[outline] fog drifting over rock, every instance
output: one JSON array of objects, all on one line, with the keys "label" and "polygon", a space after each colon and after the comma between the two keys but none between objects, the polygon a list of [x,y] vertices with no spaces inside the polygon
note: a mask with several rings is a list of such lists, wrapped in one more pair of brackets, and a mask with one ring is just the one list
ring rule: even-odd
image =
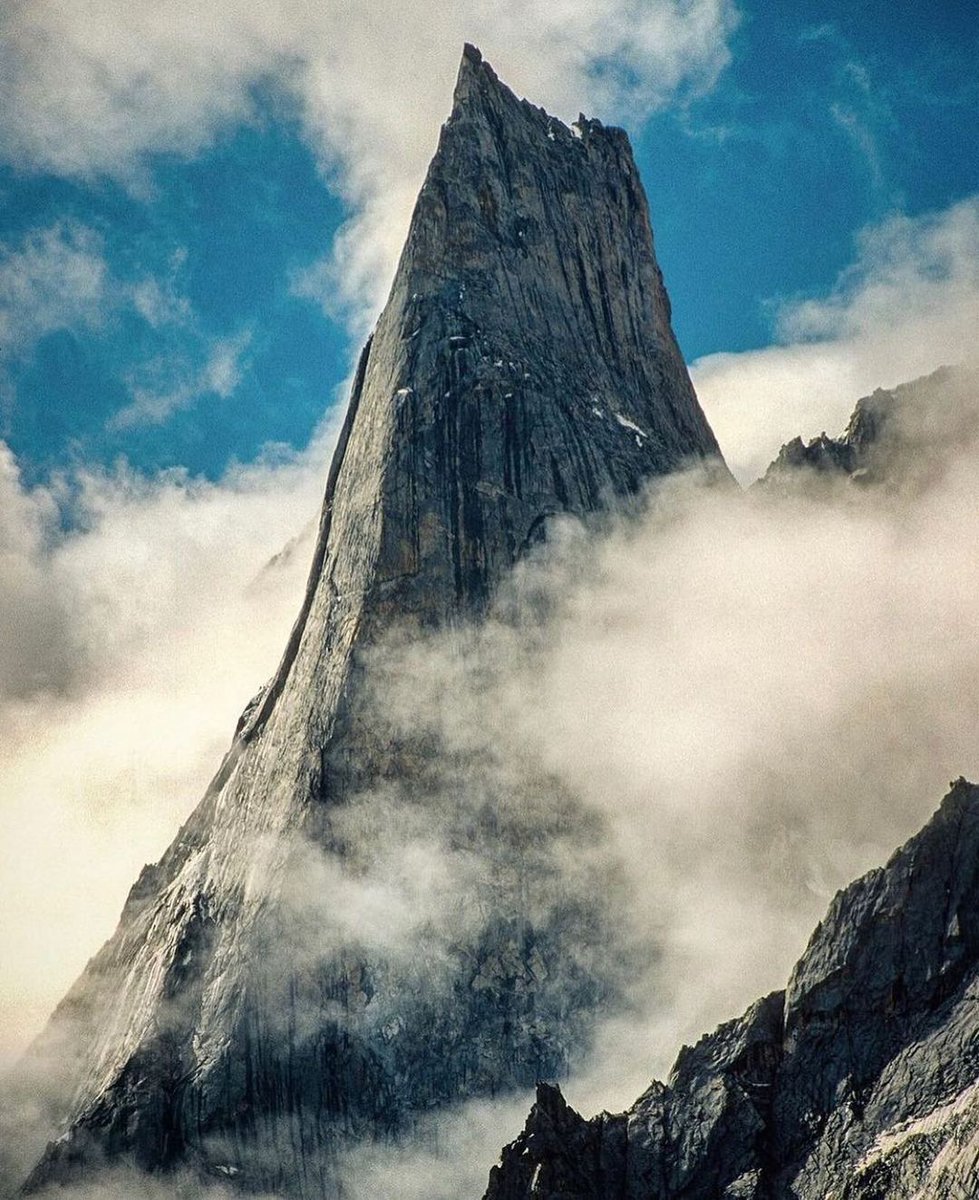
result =
[{"label": "fog drifting over rock", "polygon": [[[596,1052],[565,1088],[583,1110],[621,1107],[666,1069],[680,1046],[782,982],[834,890],[882,859],[927,819],[950,777],[979,771],[974,737],[979,639],[972,610],[979,581],[979,535],[973,518],[979,463],[970,441],[923,488],[755,490],[743,496],[684,475],[655,487],[643,515],[589,530],[568,521],[557,527],[549,549],[520,570],[485,627],[384,647],[372,663],[377,721],[397,736],[432,738],[441,755],[479,764],[478,801],[542,774],[556,781],[590,813],[590,879],[614,878],[624,944],[643,942],[643,955],[630,955],[629,1005],[600,1026]],[[438,840],[423,813],[408,821],[396,789],[358,801],[344,821],[345,836],[367,858],[342,878],[310,873],[322,911],[342,913],[343,935],[408,956],[433,950],[440,928],[452,936],[470,900],[471,861]],[[354,1195],[450,1195],[482,1185],[490,1148],[516,1133],[525,1097],[510,1107],[472,1106],[451,1112],[411,1150],[367,1149],[348,1163]],[[546,865],[567,863],[562,879],[587,883],[578,842],[563,843],[549,827]],[[944,384],[953,410],[976,412],[975,375],[961,374]],[[391,836],[400,857],[370,854]],[[930,442],[935,426],[926,419],[909,427]]]},{"label": "fog drifting over rock", "polygon": [[[950,777],[976,774],[977,455],[967,438],[925,494],[731,495],[684,478],[657,488],[642,519],[593,530],[562,526],[553,554],[521,571],[500,618],[484,630],[391,649],[376,662],[378,718],[476,758],[501,788],[525,767],[557,778],[606,831],[590,849],[595,873],[626,880],[620,903],[626,943],[648,942],[646,959],[631,959],[631,1008],[606,1022],[594,1058],[567,1086],[583,1110],[624,1105],[691,1039],[781,982],[834,889],[882,859],[932,811]],[[60,529],[57,504],[78,478],[29,490],[6,455],[0,480],[1,600],[9,623],[0,650],[0,761],[6,778],[1,816],[4,844],[0,1055],[12,1060],[113,924],[141,863],[157,856],[214,771],[242,706],[274,667],[297,607],[310,549],[301,535],[320,500],[330,434],[306,453],[232,472],[217,485],[82,472],[79,529]],[[450,9],[452,56],[423,40],[412,47],[426,91],[406,107],[391,96],[405,81],[364,69],[349,95],[331,69],[336,55],[370,66],[376,45],[351,18],[334,45],[330,13],[281,29],[271,11],[218,5],[211,17],[228,55],[189,60],[162,107],[151,88],[134,124],[120,124],[120,99],[142,71],[165,80],[198,10],[163,28],[146,6],[97,5],[102,15],[35,75],[20,74],[7,135],[12,154],[71,173],[110,169],[139,187],[139,157],[148,150],[192,150],[248,105],[248,89],[274,66],[302,107],[307,131],[327,164],[343,161],[343,194],[356,212],[326,264],[295,282],[310,295],[335,295],[361,323],[384,285],[464,34],[485,44],[518,28],[526,56],[494,55],[517,84],[570,115],[586,100],[611,115],[627,101],[653,105],[689,74],[701,84],[724,62],[730,8],[706,3],[680,31],[677,5],[654,6],[648,26],[631,32],[628,6],[595,6],[555,18],[533,8],[499,14],[474,33],[467,5]],[[857,269],[824,301],[786,305],[777,347],[701,361],[695,376],[722,445],[745,480],[758,473],[787,436],[841,426],[859,394],[961,357],[970,349],[979,312],[977,206],[969,202],[917,221],[895,220],[866,235]],[[427,835],[407,839],[400,878],[382,854],[358,880],[315,878],[325,907],[341,902],[348,933],[369,941],[398,935],[402,955],[436,927],[451,931],[465,897],[466,870]],[[350,1166],[355,1196],[457,1195],[462,1185],[444,1155],[476,1181],[527,1105],[501,1113],[475,1108],[451,1115],[433,1140],[444,1153],[379,1151]],[[30,65],[35,48],[63,30],[57,4],[11,8],[14,39]],[[602,53],[651,66],[631,90],[590,71]],[[397,795],[365,798],[358,814],[398,821]],[[64,66],[65,88],[49,129],[34,121]],[[78,290],[86,306],[98,290],[98,262]],[[85,138],[57,132],[70,105]],[[400,51],[406,27],[401,9],[388,23]],[[172,1191],[146,1183],[148,1198]]]},{"label": "fog drifting over rock", "polygon": [[[427,722],[452,752],[499,763],[502,778],[522,761],[550,774],[605,821],[608,859],[624,868],[631,893],[620,919],[654,947],[633,986],[634,1011],[607,1025],[591,1068],[568,1084],[569,1097],[586,1111],[625,1105],[670,1064],[679,1047],[782,983],[835,890],[886,858],[935,808],[949,779],[979,771],[975,737],[979,643],[973,612],[979,573],[973,501],[979,466],[972,441],[954,451],[923,489],[862,489],[850,483],[788,495],[755,490],[741,497],[680,476],[653,489],[645,516],[595,533],[564,525],[547,560],[519,573],[503,618],[465,637],[413,645],[382,670],[384,704],[407,729]],[[908,391],[910,459],[915,468],[952,424],[917,418],[916,397],[935,410],[934,382]],[[947,414],[976,413],[976,374],[964,373],[941,383]]]}]

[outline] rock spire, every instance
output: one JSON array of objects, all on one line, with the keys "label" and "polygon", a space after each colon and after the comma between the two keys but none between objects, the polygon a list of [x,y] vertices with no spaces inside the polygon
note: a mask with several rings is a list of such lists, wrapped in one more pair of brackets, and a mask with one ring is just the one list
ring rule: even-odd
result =
[{"label": "rock spire", "polygon": [[[498,1093],[564,1070],[587,1034],[589,1014],[609,997],[609,981],[581,966],[581,940],[603,941],[602,916],[577,899],[526,907],[498,881],[536,847],[498,796],[475,821],[439,817],[439,834],[483,863],[502,844],[511,856],[487,876],[495,898],[440,955],[436,984],[423,964],[366,950],[347,934],[331,935],[328,881],[369,870],[370,845],[351,846],[348,823],[380,790],[411,787],[415,814],[447,791],[425,747],[395,744],[374,725],[367,699],[371,651],[396,629],[433,630],[483,616],[508,571],[542,538],[555,514],[590,514],[635,496],[651,478],[697,462],[723,465],[671,331],[669,303],[656,260],[645,197],[625,132],[583,118],[572,129],[511,93],[473,47],[466,46],[449,118],[421,190],[387,304],[362,354],[329,477],[308,589],[279,669],[243,715],[230,750],[201,802],[159,862],[145,869],[130,893],[118,928],[65,999],[24,1067],[27,1073],[58,1065],[58,1081],[38,1122],[59,1135],[40,1156],[28,1188],[90,1175],[106,1160],[155,1170],[190,1169],[203,1177],[310,1198],[334,1194],[337,1158],[350,1143],[409,1130],[419,1112],[466,1097]],[[517,892],[531,895],[538,875],[530,862]]]}]

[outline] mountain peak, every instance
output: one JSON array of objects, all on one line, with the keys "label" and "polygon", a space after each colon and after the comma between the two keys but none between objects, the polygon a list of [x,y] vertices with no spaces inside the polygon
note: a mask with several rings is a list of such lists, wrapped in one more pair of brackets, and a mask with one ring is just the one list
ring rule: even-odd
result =
[{"label": "mountain peak", "polygon": [[[547,812],[554,786],[541,777],[479,783],[479,763],[460,764],[423,729],[391,731],[378,710],[371,672],[388,638],[480,619],[514,566],[546,536],[552,518],[629,505],[651,479],[691,463],[721,461],[670,327],[669,304],[654,252],[645,197],[625,134],[585,122],[580,136],[509,91],[473,46],[465,48],[453,109],[419,197],[388,302],[362,354],[328,482],[306,597],[276,676],[251,707],[208,793],[158,865],[141,878],[116,933],[75,986],[36,1053],[55,1057],[67,1040],[78,1049],[61,1131],[32,1180],[34,1187],[88,1172],[97,1157],[130,1158],[153,1170],[190,1161],[253,1189],[305,1195],[303,1180],[321,1176],[330,1195],[337,1154],[349,1141],[410,1130],[420,1111],[561,1076],[586,1046],[597,1007],[615,1000],[617,927],[606,896],[587,886],[588,814],[568,825],[568,796],[552,796],[562,862],[549,867],[550,834],[528,839],[520,822],[522,787],[533,794],[533,813]],[[380,861],[384,822],[368,819],[393,791],[445,854],[462,853],[478,922],[446,940],[437,979],[418,979],[410,955],[362,949],[322,920],[310,949],[307,906],[325,903],[308,881],[351,878]],[[451,800],[462,771],[461,795],[494,796],[491,819]],[[497,871],[503,844],[512,885],[502,888]],[[405,857],[401,822],[390,862]],[[367,829],[355,837],[348,824],[362,811]],[[578,836],[582,839],[580,878],[572,873]]]},{"label": "mountain peak", "polygon": [[544,109],[519,96],[502,81],[478,48],[467,42],[461,60],[453,97],[453,108],[444,130],[455,132],[458,126],[463,126],[462,136],[471,142],[475,134],[469,122],[487,124],[496,142],[519,136],[516,128],[521,127],[535,141],[542,137],[549,141],[553,152],[575,146],[578,153],[582,152],[581,143],[591,137],[603,134],[606,141],[625,151],[623,161],[631,163],[632,155],[627,136],[623,130],[616,127],[606,127],[598,118],[588,118],[582,113],[570,127]]},{"label": "mountain peak", "polygon": [[493,68],[484,58],[480,50],[470,43],[465,43],[453,95],[453,115],[472,104],[476,98],[489,92],[494,92],[507,98],[514,104],[520,104],[519,99],[499,78]]},{"label": "mountain peak", "polygon": [[466,42],[464,46],[459,69],[459,81],[471,73],[483,72],[489,75],[493,82],[499,84],[500,82],[494,70],[484,59],[480,49],[473,44]]}]

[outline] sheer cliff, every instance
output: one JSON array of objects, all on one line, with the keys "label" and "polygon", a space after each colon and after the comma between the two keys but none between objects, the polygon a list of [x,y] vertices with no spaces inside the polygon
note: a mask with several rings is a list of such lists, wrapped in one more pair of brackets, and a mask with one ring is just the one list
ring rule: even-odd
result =
[{"label": "sheer cliff", "polygon": [[890,860],[838,894],[793,971],[786,989],[758,1001],[742,1016],[682,1051],[666,1084],[654,1083],[627,1113],[584,1120],[566,1104],[557,1088],[543,1084],[523,1133],[493,1170],[485,1200],[718,1200],[943,1200],[979,1192],[979,1057],[979,788],[962,780],[954,784],[931,822]]},{"label": "sheer cliff", "polygon": [[[466,805],[467,773],[423,741],[399,741],[374,722],[370,699],[371,652],[392,635],[481,619],[510,569],[544,537],[555,514],[587,515],[628,501],[652,478],[694,462],[723,465],[671,332],[669,304],[655,256],[646,201],[625,133],[583,118],[571,129],[507,90],[474,48],[466,47],[449,118],[420,194],[387,305],[362,354],[328,482],[308,589],[279,669],[243,715],[232,746],[201,803],[158,863],[145,869],[130,893],[118,928],[62,1003],[23,1068],[38,1128],[58,1135],[38,1157],[27,1189],[91,1175],[102,1162],[191,1169],[200,1175],[301,1196],[335,1195],[337,1155],[352,1141],[399,1134],[430,1107],[558,1077],[584,1046],[595,1007],[614,1002],[615,980],[604,971],[601,951],[616,935],[599,889],[553,886],[548,842],[562,838],[565,858],[592,835],[585,817],[545,779],[514,781],[514,792]],[[350,837],[350,813],[370,814],[373,794],[401,795],[405,834],[427,814],[427,833],[465,856],[472,869],[468,914],[433,957],[364,945],[342,911],[343,884],[368,869],[372,842]],[[520,788],[532,790],[540,824],[528,829]]]}]

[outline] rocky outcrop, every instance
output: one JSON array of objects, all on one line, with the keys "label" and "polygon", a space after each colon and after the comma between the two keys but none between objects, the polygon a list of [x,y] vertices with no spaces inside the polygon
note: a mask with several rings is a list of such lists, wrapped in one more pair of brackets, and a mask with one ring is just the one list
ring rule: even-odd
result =
[{"label": "rocky outcrop", "polygon": [[979,788],[959,779],[930,823],[888,862],[838,894],[792,974],[786,990],[756,1003],[746,1014],[682,1051],[666,1085],[654,1084],[627,1113],[584,1121],[550,1089],[542,1090],[522,1136],[508,1148],[491,1175],[486,1200],[556,1200],[571,1196],[597,1200],[928,1200],[979,1195]]},{"label": "rocky outcrop", "polygon": [[825,432],[808,442],[799,437],[784,445],[759,484],[770,490],[791,490],[802,486],[811,490],[812,484],[828,486],[841,481],[903,491],[921,491],[940,478],[957,455],[974,448],[979,432],[979,373],[973,367],[943,367],[927,376],[889,390],[879,389],[859,400],[842,436],[830,438]]},{"label": "rocky outcrop", "polygon": [[[480,619],[511,568],[545,537],[551,517],[628,504],[649,479],[693,462],[723,466],[671,332],[669,304],[655,257],[645,198],[625,133],[583,118],[571,129],[509,92],[474,48],[466,47],[450,116],[422,189],[387,305],[361,357],[345,423],[330,471],[308,590],[279,669],[242,716],[234,741],[208,792],[159,863],[146,868],[129,895],[117,932],[87,967],[23,1067],[34,1091],[50,1082],[44,1113],[59,1131],[30,1177],[29,1190],[90,1174],[103,1160],[158,1171],[180,1166],[239,1186],[313,1197],[335,1194],[337,1157],[351,1142],[409,1131],[418,1113],[462,1097],[493,1094],[562,1073],[585,1044],[595,1007],[614,1003],[616,980],[607,970],[616,936],[601,889],[562,876],[548,848],[560,839],[563,871],[595,834],[594,823],[544,777],[491,783],[422,737],[401,736],[382,724],[371,698],[372,656],[388,637]],[[345,902],[391,835],[458,855],[468,884],[451,900],[449,930],[430,929],[406,948],[385,943],[385,918],[368,938]]]}]

